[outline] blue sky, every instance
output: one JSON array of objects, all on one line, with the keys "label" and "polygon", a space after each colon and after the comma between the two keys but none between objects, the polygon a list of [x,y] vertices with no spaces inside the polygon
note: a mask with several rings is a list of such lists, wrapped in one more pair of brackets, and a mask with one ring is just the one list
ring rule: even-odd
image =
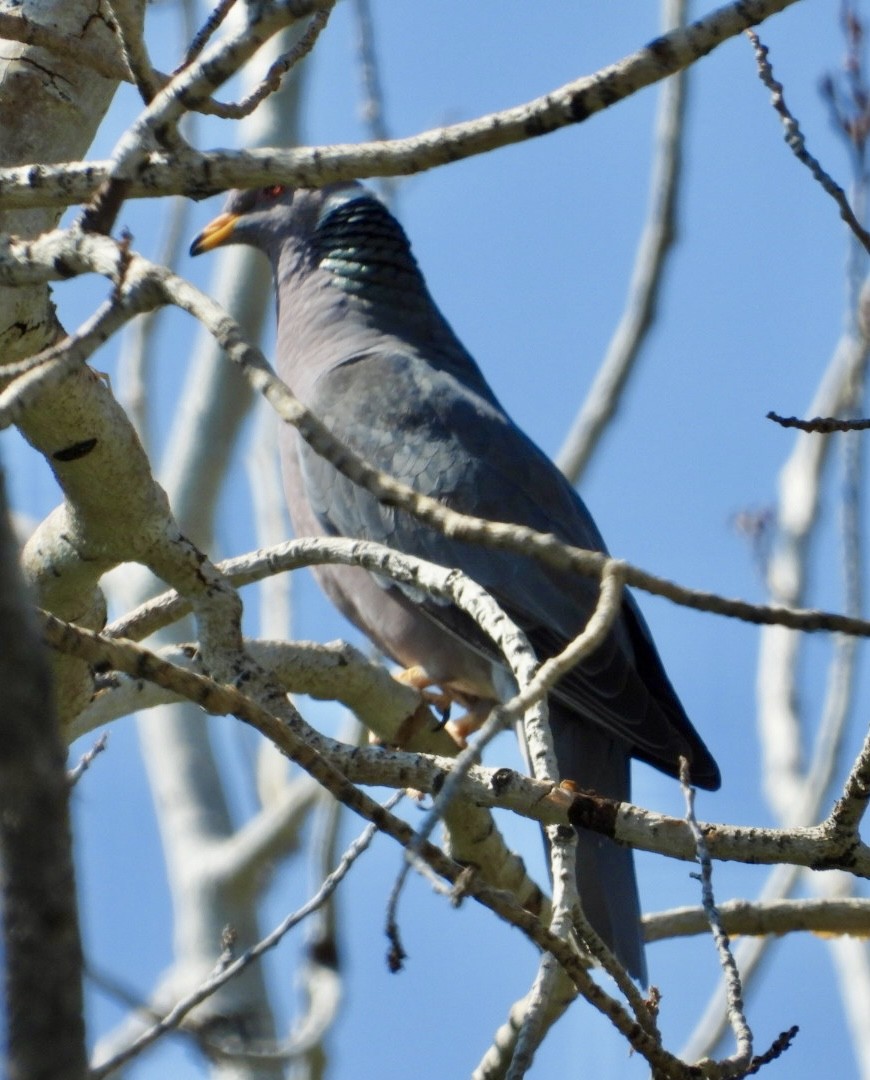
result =
[{"label": "blue sky", "polygon": [[[735,513],[774,504],[778,471],[794,440],[764,418],[768,410],[798,415],[806,408],[844,323],[846,241],[835,205],[790,154],[745,38],[719,48],[690,72],[686,161],[678,246],[669,265],[663,300],[641,364],[581,486],[613,553],[688,585],[761,601],[765,590],[751,551],[733,527]],[[646,206],[655,87],[570,130],[406,180],[396,205],[434,296],[516,420],[551,454],[557,453],[618,319]],[[329,1044],[341,1079],[406,1076],[408,1055],[419,1078],[468,1075],[511,1004],[529,986],[537,964],[534,951],[469,904],[454,912],[422,882],[414,883],[403,908],[408,966],[398,977],[385,971],[382,912],[400,856],[381,839],[342,888],[348,1002]],[[522,102],[631,52],[658,31],[656,5],[625,0],[604,5],[444,2],[428,8],[384,0],[373,5],[389,129],[400,136]],[[169,909],[155,829],[132,723],[113,726],[109,750],[80,784],[75,797],[85,930],[93,961],[145,994],[169,958]],[[756,629],[640,597],[673,683],[723,769],[723,791],[699,797],[699,817],[730,822],[772,824],[760,787],[755,715]],[[855,1075],[824,942],[794,935],[776,944],[748,1002],[760,1050],[793,1022],[802,1025],[794,1050],[765,1071],[771,1078]],[[818,93],[819,77],[838,68],[843,52],[835,5],[806,1],[761,27],[760,33],[813,151],[845,187],[851,165]],[[322,144],[363,138],[350,6],[335,11],[309,74],[304,138]],[[567,1071],[592,1077],[642,1077],[646,1070],[588,1007],[579,1002],[561,1022],[535,1062],[533,1077]],[[712,945],[692,941],[649,948],[650,977],[664,991],[662,1026],[668,1046],[677,1050],[717,978]],[[49,472],[18,439],[3,436],[0,446],[16,505],[37,517],[59,497]],[[167,429],[193,339],[190,321],[173,314],[162,333],[154,416],[159,430]],[[835,477],[826,494],[811,583],[811,602],[836,610],[842,606],[836,535],[838,482]],[[686,865],[638,857],[644,910],[697,902],[697,888]],[[296,631],[303,638],[356,637],[304,578],[294,588]],[[217,530],[218,555],[240,553],[255,544],[236,468]],[[203,1075],[197,1060],[178,1038],[131,1070],[133,1080]],[[800,695],[811,734],[821,698],[830,643],[819,637],[805,651]],[[681,813],[681,795],[673,782],[641,766],[635,772],[635,801],[669,813]],[[123,208],[138,250],[153,256],[165,205],[148,201]],[[714,878],[718,897],[753,896],[766,877],[763,869],[722,865]],[[57,288],[61,318],[73,327],[105,288],[101,281]],[[277,875],[263,917],[267,928],[306,893],[298,872]],[[169,69],[178,59],[165,51],[178,37],[170,4],[149,9],[156,60]],[[124,90],[93,152],[104,157],[136,109],[132,92]],[[544,875],[538,835],[527,823],[505,821],[505,830],[541,879]],[[210,721],[227,773],[249,738],[232,721]],[[270,961],[271,980],[285,1008],[293,1001],[293,944]],[[92,1036],[119,1016],[102,995],[92,995]],[[233,145],[229,124],[212,122],[201,131],[201,147]],[[218,211],[218,199],[192,208],[190,235]],[[179,268],[206,288],[211,267],[202,259]],[[491,748],[489,763],[517,763],[508,739]],[[111,343],[93,363],[113,375],[117,348]],[[306,714],[333,728],[339,712],[320,705]],[[856,716],[865,715],[868,688],[860,678]],[[237,808],[244,814],[249,794],[239,785]],[[345,822],[348,840],[362,826]]]}]

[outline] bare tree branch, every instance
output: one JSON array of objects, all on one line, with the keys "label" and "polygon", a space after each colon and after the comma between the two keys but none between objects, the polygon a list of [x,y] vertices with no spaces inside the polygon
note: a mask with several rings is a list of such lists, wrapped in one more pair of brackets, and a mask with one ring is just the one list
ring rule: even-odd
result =
[{"label": "bare tree branch", "polygon": [[[850,935],[861,938],[870,938],[870,899],[850,897],[842,899],[818,898],[761,902],[742,900],[732,900],[716,904],[724,930],[730,935],[778,935],[801,931],[825,935]],[[710,926],[703,908],[685,907],[643,916],[643,923],[646,941],[650,943],[676,936],[707,934]]]},{"label": "bare tree branch", "polygon": [[[644,48],[593,75],[572,82],[526,104],[474,120],[386,143],[235,153],[173,155],[172,159],[142,150],[146,133],[156,125],[177,121],[184,103],[192,109],[224,78],[244,62],[262,38],[289,16],[270,9],[270,21],[264,20],[255,37],[222,48],[219,61],[212,65],[197,60],[193,75],[186,70],[183,82],[165,88],[118,148],[114,162],[68,163],[53,172],[47,167],[0,170],[0,207],[63,205],[85,201],[111,176],[124,179],[124,198],[174,194],[202,195],[234,187],[252,187],[281,182],[314,187],[338,180],[414,173],[552,132],[558,128],[580,122],[653,83],[682,70],[726,40],[788,7],[797,0],[743,0],[723,7],[680,30],[659,37]],[[285,0],[297,17],[320,6],[313,0]]]},{"label": "bare tree branch", "polygon": [[[678,72],[661,86],[656,120],[654,158],[651,173],[647,218],[639,241],[624,310],[588,394],[556,458],[556,463],[575,486],[580,480],[603,431],[616,411],[643,344],[655,320],[667,262],[676,237],[682,163],[686,88],[686,72]],[[685,24],[686,0],[664,0],[662,21],[664,29],[673,29]]]},{"label": "bare tree branch", "polygon": [[865,249],[870,253],[870,234],[863,228],[849,202],[845,192],[822,167],[818,160],[807,150],[804,136],[797,121],[785,103],[782,84],[775,79],[769,59],[769,50],[752,30],[746,30],[754,50],[761,80],[771,93],[772,104],[781,118],[785,131],[785,140],[799,161],[809,169],[813,177],[838,205],[841,217]]},{"label": "bare tree branch", "polygon": [[[344,854],[335,869],[323,881],[316,893],[300,908],[288,916],[265,937],[231,962],[219,962],[214,973],[193,992],[180,1001],[154,1025],[140,1035],[132,1044],[90,1070],[90,1080],[101,1080],[132,1060],[163,1035],[179,1026],[196,1006],[214,995],[215,991],[261,957],[267,951],[279,944],[286,934],[319,909],[331,896],[359,857],[369,846],[377,830],[374,825],[369,825]],[[294,1046],[284,1046],[276,1056],[285,1061],[308,1051],[309,1039],[299,1039]],[[386,805],[393,805],[395,798]]]}]

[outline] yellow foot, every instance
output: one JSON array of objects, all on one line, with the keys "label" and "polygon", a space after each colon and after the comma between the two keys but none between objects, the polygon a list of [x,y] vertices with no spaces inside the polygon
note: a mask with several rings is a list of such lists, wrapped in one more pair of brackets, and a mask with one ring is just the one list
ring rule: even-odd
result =
[{"label": "yellow foot", "polygon": [[435,692],[429,688],[436,685],[421,666],[414,666],[398,672],[395,677],[398,681],[411,686],[418,690],[426,704],[441,714],[443,722],[447,721],[454,698],[449,693],[442,690]]},{"label": "yellow foot", "polygon": [[468,704],[467,711],[454,721],[450,721],[447,725],[453,736],[462,746],[466,745],[467,738],[480,728],[491,710],[492,704],[488,701],[482,700]]},{"label": "yellow foot", "polygon": [[[441,723],[460,748],[466,747],[467,737],[481,726],[491,708],[491,702],[475,698],[449,686],[439,686],[437,691],[432,691],[431,686],[437,686],[421,666],[413,666],[402,671],[395,676],[400,681],[417,689],[421,694],[424,704],[421,708],[430,707],[441,715]],[[455,703],[467,710],[455,720],[450,720],[450,710]]]}]

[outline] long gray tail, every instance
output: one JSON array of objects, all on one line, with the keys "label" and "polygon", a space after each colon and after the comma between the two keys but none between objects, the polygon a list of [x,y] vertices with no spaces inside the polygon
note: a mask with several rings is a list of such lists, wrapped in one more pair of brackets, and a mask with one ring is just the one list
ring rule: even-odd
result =
[{"label": "long gray tail", "polygon": [[[647,971],[640,925],[640,907],[632,851],[599,834],[578,829],[577,880],[579,896],[585,913],[594,928],[632,975],[646,986]],[[550,698],[550,724],[561,778],[573,781],[579,787],[622,802],[630,799],[630,757],[624,745],[616,742],[595,726],[588,725]]]}]

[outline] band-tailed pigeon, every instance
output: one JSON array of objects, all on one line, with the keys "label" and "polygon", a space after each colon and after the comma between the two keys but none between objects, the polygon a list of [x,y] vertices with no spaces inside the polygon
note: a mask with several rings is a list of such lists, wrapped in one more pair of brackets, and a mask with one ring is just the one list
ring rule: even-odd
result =
[{"label": "band-tailed pigeon", "polygon": [[[227,243],[246,243],[262,250],[272,261],[278,304],[277,370],[294,392],[349,446],[378,468],[452,508],[491,520],[523,524],[583,548],[604,550],[604,543],[585,505],[560,472],[505,414],[479,369],[434,304],[400,225],[377,199],[357,183],[339,183],[317,191],[280,186],[230,194],[225,210],[193,241],[193,256]],[[674,776],[681,754],[689,760],[694,784],[714,790],[720,781],[717,765],[688,719],[668,679],[634,598],[626,591],[620,617],[603,645],[560,682],[550,696],[550,722],[561,777],[619,801],[630,798],[630,758],[639,758]],[[339,535],[373,540],[448,567],[458,567],[486,588],[526,632],[540,657],[551,655],[583,629],[597,597],[597,583],[516,555],[450,539],[351,483],[285,426],[280,438],[286,497],[298,535]],[[486,705],[504,695],[508,681],[479,631],[453,607],[414,595],[356,568],[322,567],[317,576],[330,598],[384,653],[470,704]],[[636,978],[646,979],[632,852],[601,836],[579,830],[578,887],[586,916]]]}]

